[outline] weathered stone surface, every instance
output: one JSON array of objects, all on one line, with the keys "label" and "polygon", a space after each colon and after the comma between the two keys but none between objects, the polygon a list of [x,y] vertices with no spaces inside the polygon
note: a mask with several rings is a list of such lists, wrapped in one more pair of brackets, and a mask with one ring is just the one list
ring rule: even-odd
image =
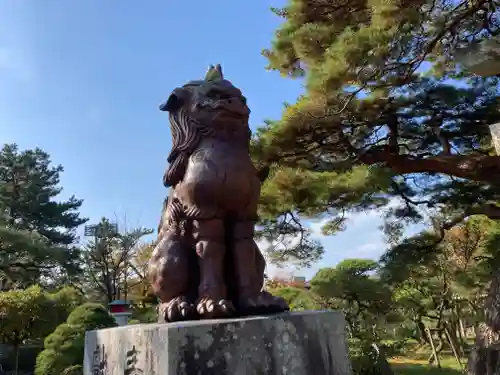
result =
[{"label": "weathered stone surface", "polygon": [[235,319],[196,321],[165,324],[144,324],[87,332],[85,344],[84,375],[132,375],[136,374],[151,375],[276,375],[351,375],[351,370],[345,336],[345,320],[341,313],[333,311],[313,311]]},{"label": "weathered stone surface", "polygon": [[497,155],[499,155],[500,157],[500,123],[495,124],[491,125],[490,126],[490,130],[492,137],[493,143],[495,147]]}]

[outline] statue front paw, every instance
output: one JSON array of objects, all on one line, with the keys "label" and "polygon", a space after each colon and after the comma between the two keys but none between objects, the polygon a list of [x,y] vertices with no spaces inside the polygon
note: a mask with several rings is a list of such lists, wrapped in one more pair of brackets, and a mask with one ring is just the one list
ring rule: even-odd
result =
[{"label": "statue front paw", "polygon": [[194,306],[192,302],[187,298],[183,296],[179,296],[165,303],[161,303],[158,307],[158,322],[160,323],[173,322],[187,320],[191,320],[196,318],[196,311]]},{"label": "statue front paw", "polygon": [[213,298],[209,296],[204,296],[199,299],[196,308],[198,315],[202,318],[212,319],[217,318],[224,318],[229,317],[234,315],[234,306],[230,301],[225,299]]}]

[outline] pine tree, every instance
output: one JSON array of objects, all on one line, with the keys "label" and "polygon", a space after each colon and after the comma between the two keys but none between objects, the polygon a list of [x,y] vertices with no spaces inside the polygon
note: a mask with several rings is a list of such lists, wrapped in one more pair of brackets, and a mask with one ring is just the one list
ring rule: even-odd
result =
[{"label": "pine tree", "polygon": [[269,67],[291,77],[305,79],[307,92],[293,104],[287,104],[280,121],[270,121],[256,133],[251,146],[254,157],[260,167],[271,166],[270,179],[263,188],[262,210],[266,232],[301,235],[296,216],[317,216],[325,213],[333,217],[325,230],[342,229],[346,211],[381,207],[390,201],[402,203],[397,207],[390,206],[387,228],[397,232],[403,223],[422,220],[421,208],[437,209],[444,203],[463,217],[480,213],[500,219],[500,156],[494,156],[488,125],[500,122],[498,77],[471,77],[455,60],[463,48],[491,37],[500,31],[497,11],[484,0],[474,2],[422,1],[348,1],[290,0],[286,8],[273,10],[286,21],[276,33],[271,49],[264,51]]},{"label": "pine tree", "polygon": [[64,249],[51,247],[47,240],[42,237],[37,233],[15,229],[7,225],[5,220],[0,220],[0,280],[2,280],[2,286],[0,289],[7,289],[14,286],[21,287],[28,284],[34,284],[42,274],[50,272],[54,266],[54,261],[65,259]]},{"label": "pine tree", "polygon": [[[271,48],[263,52],[269,61],[269,68],[288,76],[305,80],[306,93],[293,104],[285,107],[282,118],[261,128],[253,141],[253,154],[261,166],[275,166],[267,185],[274,186],[277,179],[282,190],[264,188],[262,212],[274,212],[277,229],[288,229],[285,217],[305,213],[307,217],[309,206],[315,209],[314,216],[332,216],[331,224],[342,223],[345,211],[384,206],[388,201],[386,228],[394,243],[400,243],[404,225],[410,222],[422,222],[424,210],[436,211],[448,219],[436,225],[437,231],[413,243],[413,248],[430,248],[443,239],[446,231],[468,216],[482,214],[496,220],[500,219],[500,156],[494,154],[488,125],[500,122],[498,77],[474,77],[457,62],[464,49],[500,34],[498,2],[489,0],[461,1],[357,0],[351,1],[289,0],[287,6],[273,11],[285,21],[277,32]],[[353,181],[352,195],[337,189],[337,181],[359,171],[365,169],[366,190],[358,179]],[[296,187],[297,176],[308,182],[301,188]],[[320,199],[311,203],[317,191]]]},{"label": "pine tree", "polygon": [[0,203],[9,217],[9,225],[18,229],[34,231],[46,238],[54,245],[69,245],[74,244],[76,237],[75,229],[88,220],[80,217],[78,210],[84,202],[72,196],[66,201],[55,200],[62,191],[60,184],[60,175],[63,171],[63,167],[59,165],[53,167],[49,155],[40,149],[19,151],[16,144],[6,144],[0,151]]},{"label": "pine tree", "polygon": [[74,247],[76,240],[76,228],[87,221],[77,212],[83,201],[72,197],[65,201],[58,201],[57,198],[62,190],[60,186],[60,174],[64,169],[60,166],[52,166],[49,155],[40,149],[20,151],[15,144],[6,144],[0,151],[0,261],[0,278],[12,283],[30,284],[37,283],[41,275],[54,276],[54,272],[63,270],[65,274],[78,272],[78,250]]}]

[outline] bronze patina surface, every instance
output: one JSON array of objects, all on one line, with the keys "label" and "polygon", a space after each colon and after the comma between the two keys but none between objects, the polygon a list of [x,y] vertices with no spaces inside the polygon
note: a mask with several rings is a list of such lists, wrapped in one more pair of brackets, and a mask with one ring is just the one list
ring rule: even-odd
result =
[{"label": "bronze patina surface", "polygon": [[150,276],[154,292],[162,300],[158,310],[160,322],[204,318],[213,318],[282,312],[288,310],[285,301],[263,290],[265,261],[254,239],[254,226],[257,219],[257,209],[262,178],[252,163],[249,153],[251,132],[248,123],[250,111],[240,90],[223,77],[221,66],[211,66],[204,80],[192,81],[174,90],[166,102],[159,108],[169,113],[173,145],[168,160],[169,165],[164,175],[164,185],[170,188],[169,198],[165,200],[159,231],[158,240],[150,262]]}]

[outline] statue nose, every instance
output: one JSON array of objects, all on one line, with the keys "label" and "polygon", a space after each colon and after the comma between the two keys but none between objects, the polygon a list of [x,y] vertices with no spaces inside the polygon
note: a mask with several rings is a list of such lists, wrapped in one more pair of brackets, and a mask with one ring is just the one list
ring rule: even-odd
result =
[{"label": "statue nose", "polygon": [[237,98],[229,98],[221,101],[220,104],[222,107],[228,111],[242,115],[247,115],[251,112],[250,111],[247,105],[241,100]]}]

